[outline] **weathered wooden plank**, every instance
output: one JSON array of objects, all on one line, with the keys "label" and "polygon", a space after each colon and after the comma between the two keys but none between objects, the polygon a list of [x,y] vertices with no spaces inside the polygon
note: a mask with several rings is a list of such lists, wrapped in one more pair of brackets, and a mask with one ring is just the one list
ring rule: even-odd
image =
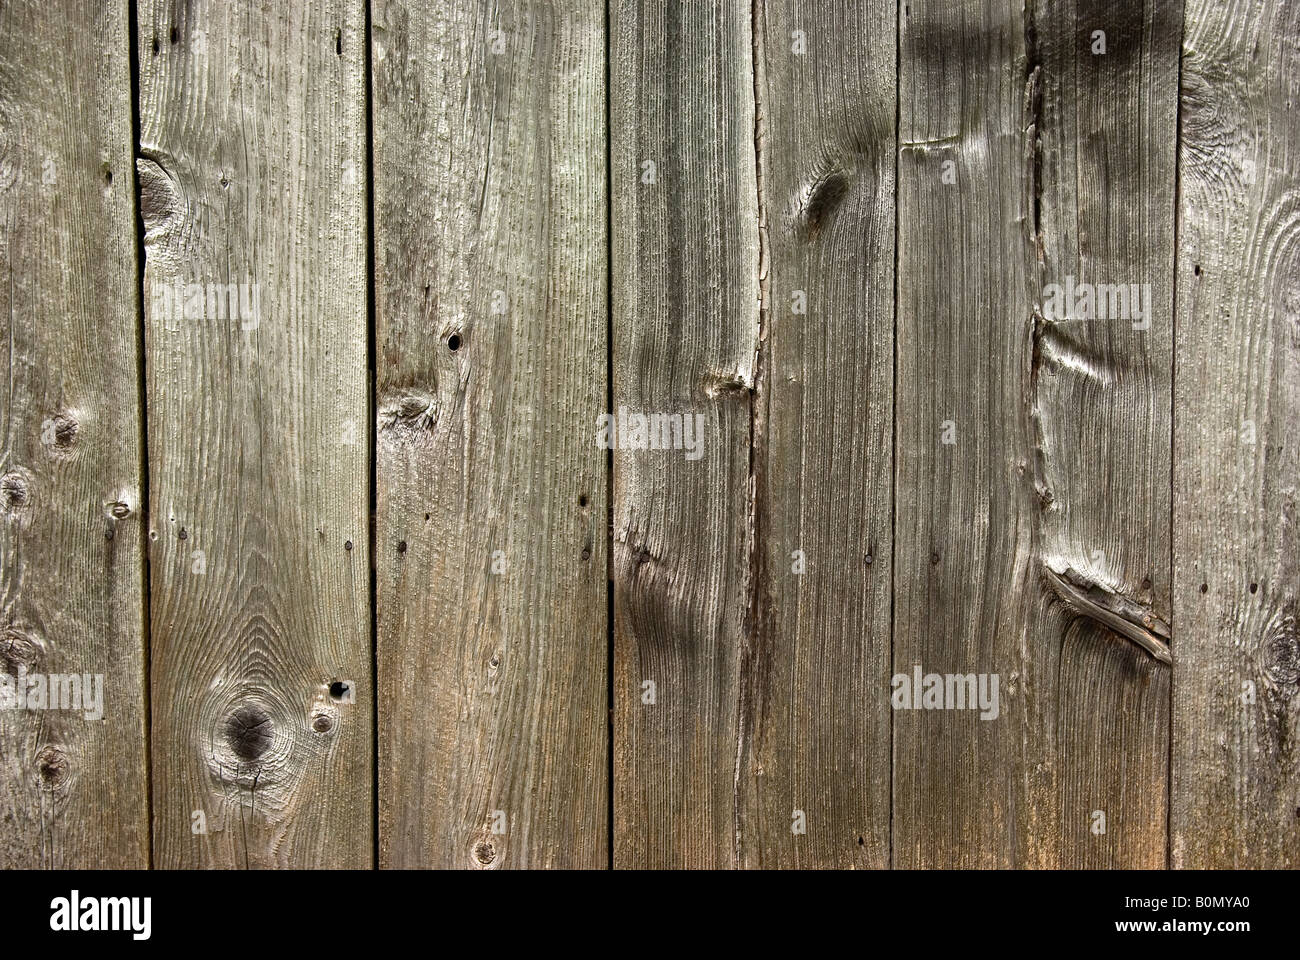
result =
[{"label": "weathered wooden plank", "polygon": [[589,0],[508,5],[466,0],[432,6],[403,0],[379,0],[372,9],[376,247],[378,649],[380,701],[380,865],[386,867],[598,867],[608,863],[607,455],[594,442],[606,391],[607,289],[604,7]]},{"label": "weathered wooden plank", "polygon": [[[127,3],[87,4],[61,1],[0,4],[0,313],[6,320],[3,452],[0,456],[0,648],[6,683],[0,722],[0,867],[141,868],[148,863],[144,590],[137,270]],[[81,709],[14,709],[40,702],[37,688],[50,674],[77,674]],[[70,707],[72,690],[59,681],[59,705]]]},{"label": "weathered wooden plank", "polygon": [[[145,234],[145,295],[150,478],[153,747],[155,860],[163,867],[365,867],[373,860],[372,709],[367,512],[368,508],[365,25],[361,0],[254,6],[145,0],[139,7],[140,187]],[[236,285],[237,307],[217,290],[206,285]]]},{"label": "weathered wooden plank", "polygon": [[754,867],[886,867],[889,862],[891,720],[886,699],[891,663],[892,466],[896,4],[818,0],[800,5],[758,2],[755,7],[759,168],[764,228],[763,337],[758,369],[758,420],[755,435],[756,532],[762,566],[749,629],[758,633],[742,663],[740,861]]},{"label": "weathered wooden plank", "polygon": [[[1042,149],[1036,169],[1039,310],[1033,330],[1037,361],[1032,367],[1044,503],[1040,521],[1040,557],[1049,579],[1070,568],[1103,609],[1077,603],[1068,589],[1048,615],[1069,624],[1039,636],[1064,636],[1059,675],[1056,736],[1060,757],[1062,867],[1155,867],[1166,865],[1170,670],[1162,645],[1170,642],[1172,572],[1170,559],[1171,381],[1177,106],[1182,0],[1151,0],[1130,4],[1077,0],[1039,4],[1031,28],[1040,71],[1041,113],[1034,118]],[[1077,283],[1129,287],[1129,310],[1108,290],[1105,318],[1048,319],[1041,290]],[[1105,834],[1094,833],[1095,810],[1106,815]],[[1144,303],[1131,302],[1134,283]]]},{"label": "weathered wooden plank", "polygon": [[[614,859],[616,867],[727,866],[739,862],[736,767],[743,752],[738,718],[752,713],[755,689],[740,684],[740,664],[759,656],[748,627],[753,539],[750,530],[750,451],[759,324],[759,244],[750,2],[647,4],[623,0],[610,4],[610,154],[612,193],[612,346],[614,406],[627,412],[625,439],[635,446],[614,451],[613,576],[615,584]],[[631,418],[654,414],[683,417],[682,449],[639,449]],[[686,423],[702,425],[694,453],[685,447]]]},{"label": "weathered wooden plank", "polygon": [[[1124,7],[1047,3],[1003,12],[974,3],[910,3],[901,7],[895,667],[899,673],[998,674],[998,717],[971,710],[895,712],[894,863],[900,866],[1156,866],[1164,863],[1169,669],[1151,650],[1167,655],[1169,608],[1170,372],[1174,122],[1179,8],[1167,2]],[[1049,284],[1145,284],[1146,318],[1109,310],[1105,319],[1052,303]],[[1107,51],[1093,54],[1094,29],[1107,32]]]},{"label": "weathered wooden plank", "polygon": [[1300,862],[1295,829],[1300,793],[1295,744],[1300,736],[1297,501],[1300,454],[1294,441],[1300,404],[1300,211],[1297,101],[1300,97],[1300,8],[1290,2],[1190,2],[1184,28],[1181,118],[1177,349],[1175,389],[1174,609],[1175,643],[1171,864],[1177,868],[1296,867]]}]

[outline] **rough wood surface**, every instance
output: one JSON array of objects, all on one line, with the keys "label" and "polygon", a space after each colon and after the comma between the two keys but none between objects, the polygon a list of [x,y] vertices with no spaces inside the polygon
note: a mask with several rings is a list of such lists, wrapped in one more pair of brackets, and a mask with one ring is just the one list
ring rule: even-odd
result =
[{"label": "rough wood surface", "polygon": [[[1000,674],[1000,716],[985,722],[973,711],[896,711],[894,769],[894,863],[898,866],[1157,866],[1164,861],[1169,668],[1098,610],[1153,625],[1169,621],[1169,375],[1177,7],[1167,4],[1098,9],[1053,2],[996,12],[979,3],[910,4],[900,8],[900,117],[895,670]],[[1135,331],[1129,319],[1053,319],[1044,312],[1044,289],[1070,275],[1078,282],[1151,284],[1151,328]],[[1109,31],[1108,53],[1094,57],[1089,43],[1095,28]],[[1106,833],[1095,832],[1098,811],[1106,816]]]},{"label": "rough wood surface", "polygon": [[387,867],[598,867],[608,857],[607,582],[607,454],[596,445],[597,418],[605,406],[606,326],[605,16],[602,5],[583,0],[505,5],[472,0],[436,5],[382,0],[373,7],[377,414],[380,866]]},{"label": "rough wood surface", "polygon": [[[150,2],[139,7],[140,199],[144,228],[150,495],[153,761],[155,862],[162,867],[366,867],[373,861],[371,644],[367,521],[368,485],[365,20],[360,0],[278,5]],[[185,315],[161,298],[172,283],[260,284],[255,314],[251,287],[239,318]]]},{"label": "rough wood surface", "polygon": [[702,455],[687,461],[685,449],[619,449],[613,455],[613,567],[615,589],[614,746],[614,865],[637,868],[734,866],[740,857],[736,770],[741,753],[740,716],[751,714],[755,690],[740,681],[740,664],[759,655],[749,629],[751,438],[759,328],[759,244],[750,2],[645,4],[619,0],[610,4],[610,154],[612,193],[612,368],[614,405],[632,414],[702,416]]},{"label": "rough wood surface", "polygon": [[662,0],[322,0],[318,3],[0,0],[0,310],[8,348],[0,473],[0,695],[32,673],[104,675],[103,710],[0,710],[0,866],[330,867],[1297,867],[1300,707],[1295,420],[1300,412],[1299,10],[1284,0]]},{"label": "rough wood surface", "polygon": [[126,2],[87,4],[63,1],[0,4],[0,316],[4,316],[3,450],[0,454],[0,666],[13,684],[30,675],[102,675],[102,710],[3,710],[0,717],[0,868],[141,868],[148,863],[141,431],[138,359],[139,319]]},{"label": "rough wood surface", "polygon": [[[763,325],[754,445],[756,503],[753,507],[761,576],[752,586],[750,631],[754,636],[740,665],[744,712],[741,718],[739,841],[741,865],[764,868],[889,866],[890,713],[887,708],[890,656],[895,120],[895,4],[819,0],[795,6],[782,2],[756,4],[755,36],[763,238]],[[795,810],[803,812],[805,833],[795,833]]]},{"label": "rough wood surface", "polygon": [[1295,745],[1300,734],[1300,647],[1298,588],[1297,480],[1300,470],[1295,424],[1300,414],[1300,155],[1300,49],[1300,8],[1296,4],[1188,1],[1183,50],[1175,429],[1175,642],[1171,865],[1176,868],[1293,867],[1300,865],[1296,828],[1300,789]]},{"label": "rough wood surface", "polygon": [[[1063,638],[1056,675],[1055,740],[1059,753],[1060,865],[1069,868],[1155,868],[1166,864],[1169,725],[1171,586],[1170,529],[1173,284],[1177,106],[1182,0],[1151,0],[1128,4],[1039,1],[1027,25],[1031,114],[1039,144],[1031,168],[1040,262],[1031,280],[1038,294],[1033,324],[1030,384],[1038,444],[1039,558],[1047,582],[1070,570],[1089,593],[1083,605],[1054,589],[1037,628],[1041,644]],[[1048,318],[1042,290],[1069,280],[1096,285],[1140,285],[1146,316],[1110,316],[1085,319]],[[1105,833],[1094,832],[1097,810],[1105,815]]]}]

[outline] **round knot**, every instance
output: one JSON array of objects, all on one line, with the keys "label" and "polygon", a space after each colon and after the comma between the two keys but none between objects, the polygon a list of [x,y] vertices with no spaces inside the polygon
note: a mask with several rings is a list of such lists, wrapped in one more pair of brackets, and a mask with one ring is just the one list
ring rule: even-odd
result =
[{"label": "round knot", "polygon": [[485,866],[489,866],[495,861],[497,854],[491,842],[485,839],[477,842],[473,849],[473,855],[478,864]]},{"label": "round knot", "polygon": [[236,756],[245,761],[254,761],[263,755],[272,743],[273,725],[270,714],[263,707],[253,704],[246,704],[237,708],[227,719],[225,725],[225,736],[227,743]]},{"label": "round knot", "polygon": [[67,754],[60,748],[53,746],[46,746],[41,749],[36,756],[36,769],[42,785],[48,789],[54,790],[64,785],[71,778],[71,765]]},{"label": "round knot", "polygon": [[27,505],[30,497],[28,480],[24,474],[16,470],[11,470],[0,477],[0,499],[6,509],[17,510]]}]

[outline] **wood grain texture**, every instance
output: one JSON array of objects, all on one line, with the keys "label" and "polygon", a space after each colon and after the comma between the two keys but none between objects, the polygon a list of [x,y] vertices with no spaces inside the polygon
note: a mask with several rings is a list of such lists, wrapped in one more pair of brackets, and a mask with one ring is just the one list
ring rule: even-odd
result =
[{"label": "wood grain texture", "polygon": [[[1170,641],[1171,386],[1177,101],[1182,0],[1153,0],[1121,5],[1093,0],[1033,4],[1028,55],[1039,68],[1041,112],[1033,117],[1039,144],[1033,169],[1039,251],[1031,381],[1038,447],[1039,560],[1054,575],[1070,569],[1106,608],[1101,612],[1053,588],[1037,634],[1043,641],[1063,637],[1056,682],[1056,746],[1059,751],[1061,866],[1072,868],[1156,868],[1166,864],[1170,668],[1157,641]],[[1070,279],[1095,285],[1139,285],[1148,315],[1113,316],[1109,293],[1105,319],[1045,317],[1042,290]],[[1106,833],[1092,833],[1093,810],[1106,813]]]},{"label": "wood grain texture", "polygon": [[0,461],[0,657],[11,684],[28,675],[102,675],[102,710],[0,711],[0,868],[142,868],[148,863],[141,429],[138,382],[139,323],[126,3],[85,4],[70,2],[0,4],[0,315],[6,319],[3,448]]},{"label": "wood grain texture", "polygon": [[[735,866],[741,859],[738,813],[739,765],[747,748],[741,741],[740,716],[752,715],[756,688],[740,684],[741,664],[759,656],[748,620],[754,541],[751,522],[751,440],[759,327],[759,229],[750,2],[646,4],[620,0],[610,4],[610,153],[612,193],[612,367],[614,405],[632,414],[702,416],[703,442],[699,459],[687,460],[685,449],[622,449],[614,451],[613,576],[615,587],[614,751],[614,866],[639,868]],[[652,681],[654,704],[642,693]]]},{"label": "wood grain texture", "polygon": [[1271,868],[1300,866],[1297,829],[1300,792],[1296,748],[1300,732],[1300,647],[1298,585],[1297,478],[1300,474],[1295,424],[1300,412],[1300,119],[1296,113],[1300,94],[1300,8],[1285,2],[1189,2],[1183,43],[1177,351],[1175,391],[1174,606],[1175,646],[1171,865],[1176,868]]},{"label": "wood grain texture", "polygon": [[607,321],[604,6],[586,0],[508,5],[469,0],[437,5],[383,0],[373,7],[376,250],[378,659],[380,674],[380,865],[384,867],[599,867],[608,857],[607,454],[596,446],[597,418],[604,406]]},{"label": "wood grain texture", "polygon": [[[894,863],[898,866],[1153,866],[1163,864],[1169,669],[1128,635],[1140,629],[1168,635],[1172,185],[1177,8],[1163,3],[1115,10],[1047,3],[1008,11],[961,3],[910,3],[900,10],[900,117],[895,670],[1000,674],[1000,716],[985,722],[973,711],[895,712]],[[1047,283],[1150,283],[1151,328],[1134,331],[1131,319],[1053,319],[1043,311]],[[1093,28],[1109,30],[1109,53],[1093,58],[1089,42]],[[1096,810],[1107,816],[1106,833],[1092,833]],[[1080,587],[1056,589],[1061,573]],[[1126,632],[1100,610],[1132,623]]]},{"label": "wood grain texture", "polygon": [[[175,4],[155,0],[139,5],[140,187],[144,240],[150,490],[154,831],[156,863],[163,867],[366,867],[373,860],[372,700],[368,562],[365,24],[360,0],[281,5]],[[249,287],[237,319],[208,302],[200,318],[163,299],[175,284],[259,284],[256,312]],[[207,833],[195,833],[194,811],[203,811]]]},{"label": "wood grain texture", "polygon": [[[759,3],[755,22],[760,180],[764,231],[764,335],[758,373],[758,425],[754,440],[757,550],[762,564],[749,629],[756,634],[740,667],[746,712],[741,718],[739,842],[742,865],[767,868],[884,867],[889,863],[890,725],[889,709],[892,470],[896,4],[817,0],[803,4]],[[806,834],[792,832],[794,810],[806,817]]]}]

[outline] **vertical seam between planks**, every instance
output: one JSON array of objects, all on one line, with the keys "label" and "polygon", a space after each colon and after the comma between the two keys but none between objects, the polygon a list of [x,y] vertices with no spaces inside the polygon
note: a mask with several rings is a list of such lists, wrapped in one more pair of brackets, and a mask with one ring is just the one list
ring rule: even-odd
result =
[{"label": "vertical seam between planks", "polygon": [[755,660],[763,655],[760,642],[763,625],[761,578],[764,563],[760,498],[762,458],[757,451],[763,439],[764,370],[762,349],[767,335],[768,279],[769,257],[765,195],[763,142],[765,133],[762,87],[765,77],[762,68],[765,40],[763,28],[764,0],[752,0],[750,9],[753,122],[755,208],[758,245],[756,271],[758,289],[754,351],[749,388],[749,424],[747,492],[747,534],[744,594],[747,607],[742,624],[742,649],[739,667],[735,764],[733,772],[733,866],[739,870],[743,865],[741,773],[746,743],[746,732],[753,720]]},{"label": "vertical seam between planks", "polygon": [[1171,664],[1169,670],[1167,768],[1166,773],[1166,869],[1172,869],[1173,828],[1172,813],[1174,762],[1175,708],[1174,692],[1176,673],[1173,657],[1177,636],[1176,608],[1177,604],[1176,583],[1175,510],[1176,496],[1175,471],[1177,467],[1176,446],[1177,334],[1179,243],[1181,231],[1182,101],[1182,75],[1187,6],[1184,0],[1178,49],[1178,63],[1175,102],[1174,182],[1173,213],[1174,232],[1171,271],[1172,275],[1170,385],[1169,403],[1170,407],[1170,486],[1169,515],[1170,607],[1169,611]]},{"label": "vertical seam between planks", "polygon": [[[892,344],[891,419],[892,434],[891,445],[890,533],[891,537],[890,566],[889,671],[893,673],[895,656],[896,530],[898,402],[897,387],[898,344],[899,258],[900,170],[901,110],[901,23],[897,2],[895,8],[895,133],[893,148],[894,166],[893,332]],[[895,724],[893,708],[889,712],[890,737],[889,788],[889,816],[887,861],[889,870],[894,868],[894,804]]]},{"label": "vertical seam between planks", "polygon": [[[606,655],[607,809],[606,837],[607,869],[614,870],[615,776],[614,739],[614,689],[615,599],[613,575],[613,526],[614,468],[613,449],[611,445],[605,452],[606,512]],[[604,11],[604,37],[605,177],[606,235],[605,239],[606,261],[606,367],[605,406],[607,411],[613,412],[613,234],[611,64],[610,0],[606,0]]]},{"label": "vertical seam between planks", "polygon": [[140,519],[138,539],[141,555],[142,676],[145,728],[144,748],[146,807],[145,853],[147,869],[154,869],[153,813],[151,658],[151,577],[148,531],[151,515],[149,484],[147,371],[144,298],[145,237],[139,180],[136,161],[140,153],[140,132],[138,22],[137,0],[127,0],[129,90],[131,106],[131,170],[136,240],[135,260],[137,301],[136,322],[137,354],[137,399],[139,411],[138,437],[140,490]]},{"label": "vertical seam between planks", "polygon": [[368,474],[369,487],[367,508],[369,611],[369,634],[371,661],[371,781],[372,869],[379,870],[380,835],[379,808],[379,758],[378,691],[376,518],[377,502],[377,426],[375,417],[377,382],[375,311],[376,283],[374,208],[374,141],[371,61],[371,0],[363,0],[364,38],[362,58],[366,144],[366,188],[365,222],[367,257],[366,302],[366,340],[368,451],[369,455]]}]

